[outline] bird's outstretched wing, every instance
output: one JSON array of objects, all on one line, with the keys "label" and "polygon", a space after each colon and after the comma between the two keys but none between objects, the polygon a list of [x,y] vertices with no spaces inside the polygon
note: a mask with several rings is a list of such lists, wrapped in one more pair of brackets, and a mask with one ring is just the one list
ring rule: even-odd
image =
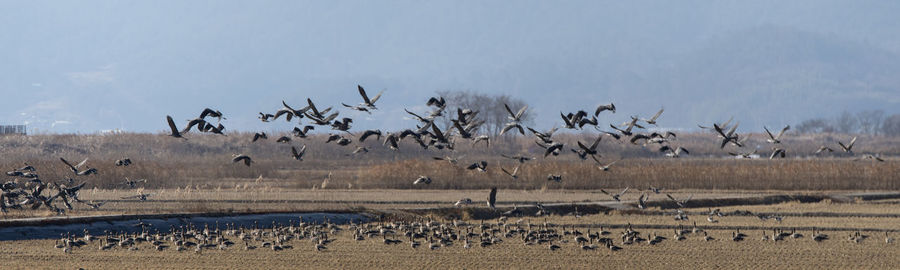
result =
[{"label": "bird's outstretched wing", "polygon": [[66,160],[65,159],[61,157],[60,160],[66,165],[73,171],[77,172],[77,170],[75,166],[74,166]]},{"label": "bird's outstretched wing", "polygon": [[167,115],[167,121],[173,135],[180,134],[180,133],[172,117]]}]

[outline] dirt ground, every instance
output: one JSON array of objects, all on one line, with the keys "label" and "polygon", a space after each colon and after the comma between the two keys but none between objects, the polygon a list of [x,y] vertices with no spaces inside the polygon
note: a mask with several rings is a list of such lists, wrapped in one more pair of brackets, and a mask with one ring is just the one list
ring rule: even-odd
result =
[{"label": "dirt ground", "polygon": [[[426,245],[413,249],[406,240],[400,245],[384,245],[381,238],[356,241],[348,231],[341,232],[326,251],[316,251],[310,240],[291,240],[292,249],[276,251],[269,249],[244,250],[239,244],[224,250],[209,249],[198,254],[193,251],[155,250],[145,242],[135,251],[120,249],[100,251],[96,242],[67,253],[54,247],[55,240],[0,241],[0,260],[4,269],[283,269],[309,268],[314,269],[420,269],[424,268],[459,269],[519,269],[676,268],[779,269],[794,268],[849,269],[888,269],[900,267],[900,243],[887,243],[886,238],[900,236],[900,211],[896,210],[897,199],[867,201],[857,200],[838,202],[829,200],[807,203],[793,201],[763,205],[739,205],[715,207],[727,215],[713,217],[716,222],[707,221],[708,207],[686,208],[689,220],[673,220],[676,209],[653,207],[642,210],[613,210],[596,214],[569,213],[540,217],[516,216],[507,218],[505,222],[522,226],[549,224],[563,230],[597,231],[603,227],[623,250],[614,251],[601,247],[595,250],[584,250],[572,241],[559,242],[561,249],[551,252],[546,244],[526,246],[520,238],[512,237],[490,247],[474,246],[467,250],[460,242],[431,251]],[[85,193],[85,198],[110,201],[102,211],[75,210],[79,214],[174,212],[202,205],[208,209],[219,210],[240,205],[247,208],[323,210],[329,207],[344,208],[363,206],[369,209],[397,210],[427,207],[446,207],[459,198],[470,197],[482,204],[488,191],[480,190],[447,191],[377,190],[353,191],[329,190],[300,190],[251,193],[244,191],[202,191],[146,190],[157,195],[147,202],[114,201],[128,192],[99,190]],[[589,201],[612,203],[609,197],[597,191],[501,191],[497,197],[507,210],[513,204],[532,201],[570,203]],[[677,198],[730,198],[783,194],[777,191],[756,192],[679,190],[670,194]],[[659,235],[669,238],[656,245],[641,243],[626,245],[617,238],[629,223],[644,235]],[[803,237],[776,242],[760,240],[763,235],[771,235],[773,230],[798,231]],[[702,232],[687,234],[687,240],[677,241],[673,239],[675,228],[690,230],[696,227],[716,239],[705,242]],[[812,240],[812,227],[829,235],[829,240],[818,242]],[[749,236],[742,242],[732,241],[732,236],[738,229]],[[869,237],[858,243],[847,239],[857,231]],[[640,191],[624,195],[623,200],[635,200]],[[751,211],[752,215],[729,214],[736,211]],[[665,196],[655,195],[651,200],[666,201]],[[825,193],[853,193],[846,190]],[[769,216],[764,221],[757,214]]]},{"label": "dirt ground", "polygon": [[[731,240],[732,230],[708,230],[707,234],[717,239],[705,242],[700,235],[688,235],[685,241],[673,241],[671,230],[642,230],[643,233],[666,236],[670,239],[653,246],[642,243],[622,246],[623,250],[613,251],[603,248],[586,252],[572,242],[559,244],[563,248],[551,252],[546,245],[525,246],[520,239],[510,238],[499,244],[485,248],[475,246],[467,250],[459,244],[429,251],[425,246],[414,249],[407,244],[386,246],[378,238],[355,242],[345,231],[325,252],[317,252],[309,240],[296,240],[290,243],[295,248],[276,252],[268,249],[244,250],[238,247],[224,250],[206,250],[199,254],[192,251],[154,250],[146,243],[135,252],[122,249],[99,251],[95,244],[76,249],[70,254],[53,247],[55,240],[41,240],[6,242],[0,243],[0,255],[5,269],[165,269],[187,268],[208,269],[286,269],[309,268],[369,269],[376,268],[410,269],[433,268],[469,269],[478,268],[526,269],[541,268],[545,269],[650,268],[687,268],[774,269],[797,268],[852,269],[880,269],[900,267],[900,245],[886,243],[881,236],[874,234],[865,242],[856,243],[845,240],[842,234],[828,232],[833,239],[815,243],[809,236],[779,242],[763,241],[752,231],[747,240],[736,242]],[[606,218],[599,216],[586,216],[584,220],[597,220]],[[618,235],[622,230],[611,230],[613,235]]]}]

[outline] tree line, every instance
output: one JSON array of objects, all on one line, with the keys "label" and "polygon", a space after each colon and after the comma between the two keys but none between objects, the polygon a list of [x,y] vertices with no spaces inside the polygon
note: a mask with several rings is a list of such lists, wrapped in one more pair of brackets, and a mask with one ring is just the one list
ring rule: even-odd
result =
[{"label": "tree line", "polygon": [[[505,94],[492,95],[470,91],[445,90],[437,91],[438,95],[444,97],[449,105],[443,116],[436,118],[436,122],[443,128],[449,128],[452,124],[449,116],[455,115],[457,108],[468,108],[479,112],[478,118],[485,121],[479,132],[495,136],[499,133],[507,122],[508,115],[503,104],[508,104],[513,111],[529,104],[522,100]],[[853,113],[844,111],[836,117],[830,118],[821,117],[805,120],[791,128],[800,133],[850,133],[893,136],[900,136],[900,114],[887,115],[883,110],[866,110]],[[525,125],[532,125],[535,117],[529,109],[522,118]]]},{"label": "tree line", "polygon": [[836,117],[832,118],[814,118],[803,121],[794,128],[800,133],[821,133],[825,132],[850,133],[855,133],[875,135],[900,136],[900,114],[895,114],[886,116],[884,110],[866,110],[855,113],[845,111]]}]

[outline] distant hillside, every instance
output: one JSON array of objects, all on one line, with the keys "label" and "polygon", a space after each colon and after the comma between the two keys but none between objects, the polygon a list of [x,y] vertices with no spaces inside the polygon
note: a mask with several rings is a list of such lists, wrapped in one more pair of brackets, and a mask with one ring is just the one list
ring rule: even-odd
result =
[{"label": "distant hillside", "polygon": [[[531,104],[538,129],[560,124],[559,111],[591,110],[599,103],[616,102],[620,113],[602,116],[601,122],[623,122],[631,115],[648,116],[663,106],[667,109],[658,123],[667,128],[695,128],[697,124],[724,120],[733,115],[746,129],[759,131],[763,125],[791,124],[816,116],[832,117],[844,110],[883,109],[889,114],[900,113],[900,22],[900,4],[888,1],[802,0],[794,1],[600,1],[576,0],[563,2],[533,1],[422,1],[260,2],[256,3],[175,1],[158,3],[76,2],[48,5],[26,1],[0,2],[0,9],[13,11],[0,19],[0,60],[0,91],[5,105],[0,106],[0,124],[28,123],[31,131],[90,133],[115,128],[141,132],[165,130],[165,114],[183,122],[210,106],[226,113],[228,130],[283,130],[293,127],[288,123],[264,124],[256,119],[258,111],[276,111],[282,103],[302,104],[309,96],[321,106],[336,106],[344,116],[356,118],[354,129],[398,129],[412,125],[403,108],[414,109],[439,90],[464,90],[516,96]],[[339,103],[359,103],[356,83],[373,91],[386,90],[378,110],[371,115],[346,111]]]},{"label": "distant hillside", "polygon": [[[765,125],[795,124],[803,120],[819,116],[831,117],[845,110],[882,109],[890,113],[900,113],[900,56],[862,44],[847,41],[834,36],[823,35],[777,27],[766,26],[739,31],[713,39],[701,49],[669,59],[665,66],[642,78],[648,82],[633,81],[636,92],[655,96],[669,112],[666,125],[694,127],[697,121],[705,123],[724,120],[733,115],[749,129],[760,130]],[[646,107],[648,115],[653,109],[652,104],[641,104]]]}]

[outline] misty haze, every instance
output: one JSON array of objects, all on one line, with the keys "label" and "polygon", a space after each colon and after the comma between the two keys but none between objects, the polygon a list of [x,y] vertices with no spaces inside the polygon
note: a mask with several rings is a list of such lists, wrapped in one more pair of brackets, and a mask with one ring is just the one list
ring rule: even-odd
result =
[{"label": "misty haze", "polygon": [[257,112],[278,110],[281,100],[300,103],[310,96],[330,105],[354,100],[357,83],[374,90],[385,90],[384,109],[372,115],[347,112],[351,116],[370,118],[357,126],[398,129],[409,124],[402,109],[412,107],[441,90],[464,90],[517,96],[531,105],[541,128],[549,128],[566,107],[589,107],[612,100],[622,107],[621,113],[602,120],[624,122],[628,115],[648,114],[664,106],[667,111],[663,128],[697,129],[696,124],[740,116],[743,125],[757,132],[764,125],[797,124],[810,118],[837,118],[843,111],[882,110],[888,115],[900,112],[900,78],[900,21],[894,19],[900,4],[881,1],[720,1],[713,3],[697,1],[626,3],[607,1],[528,2],[521,3],[469,1],[455,2],[279,2],[247,3],[221,0],[215,5],[176,1],[121,3],[107,1],[96,3],[4,3],[3,10],[17,10],[2,17],[0,50],[6,63],[0,67],[0,89],[8,103],[0,109],[1,124],[28,124],[30,133],[92,133],[116,128],[132,132],[159,132],[164,114],[192,114],[193,107],[216,107],[229,113],[231,130],[277,129],[255,121]]}]

